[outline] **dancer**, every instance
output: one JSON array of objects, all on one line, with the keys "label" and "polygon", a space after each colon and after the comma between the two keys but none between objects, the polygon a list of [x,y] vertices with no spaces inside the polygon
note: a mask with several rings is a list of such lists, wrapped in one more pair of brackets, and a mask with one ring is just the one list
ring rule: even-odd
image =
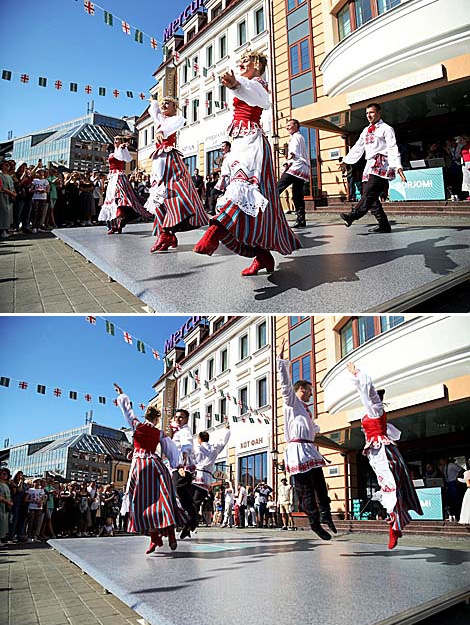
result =
[{"label": "dancer", "polygon": [[404,528],[411,520],[408,510],[414,510],[419,516],[423,514],[419,500],[404,461],[396,445],[396,441],[400,438],[401,432],[391,424],[387,424],[387,416],[384,410],[383,399],[384,391],[376,391],[368,374],[356,368],[355,364],[351,362],[346,365],[348,370],[351,374],[351,379],[359,394],[366,411],[362,421],[362,428],[365,434],[366,442],[363,453],[367,456],[370,464],[376,474],[381,491],[381,502],[389,516],[387,521],[390,525],[388,549],[392,549],[396,546]]},{"label": "dancer", "polygon": [[350,227],[353,222],[363,217],[370,209],[379,226],[369,229],[371,233],[391,233],[391,227],[380,201],[380,197],[388,187],[388,181],[394,179],[397,172],[403,182],[407,182],[403,172],[400,155],[397,145],[393,128],[381,119],[381,106],[376,103],[370,103],[366,108],[366,116],[369,122],[369,126],[365,127],[356,143],[342,160],[339,167],[343,173],[347,171],[347,166],[358,162],[365,151],[366,165],[362,176],[363,186],[361,199],[350,213],[341,213],[341,217],[344,221],[346,226]]},{"label": "dancer", "polygon": [[263,267],[269,272],[274,270],[275,262],[270,250],[286,255],[301,247],[300,242],[288,226],[277,191],[271,149],[260,125],[262,111],[270,107],[268,87],[261,77],[265,72],[267,57],[259,52],[246,51],[240,60],[240,76],[236,77],[232,71],[224,74],[221,79],[223,85],[236,93],[233,100],[234,116],[228,132],[233,141],[230,156],[230,181],[223,196],[218,199],[216,216],[210,220],[211,225],[193,250],[197,253],[211,255],[215,252],[220,242],[233,252],[254,259],[250,266],[242,271],[242,276],[256,275]]},{"label": "dancer", "polygon": [[178,547],[175,535],[175,526],[183,522],[181,518],[170,474],[156,451],[158,444],[171,463],[177,462],[178,451],[170,438],[166,436],[157,426],[161,416],[161,412],[151,405],[146,408],[144,423],[135,417],[128,395],[124,394],[121,387],[115,382],[114,386],[118,394],[117,401],[125,418],[134,431],[134,451],[126,490],[129,498],[129,516],[128,531],[135,533],[147,531],[150,533],[150,545],[145,553],[150,554],[159,546],[163,546],[162,536],[167,536],[170,549],[174,550]]},{"label": "dancer", "polygon": [[300,132],[300,125],[299,121],[295,119],[290,119],[287,125],[287,130],[290,136],[288,147],[288,154],[289,160],[285,170],[278,182],[278,191],[279,195],[292,184],[292,189],[293,201],[297,218],[293,228],[301,228],[306,226],[305,210],[304,191],[305,184],[309,178],[310,170],[306,143],[304,138]]},{"label": "dancer", "polygon": [[228,443],[230,436],[230,431],[228,421],[225,424],[226,431],[217,443],[209,443],[209,433],[205,431],[198,433],[198,443],[195,447],[194,452],[196,472],[193,482],[193,500],[197,514],[203,501],[207,498],[210,488],[212,480],[212,474],[217,457]]},{"label": "dancer", "polygon": [[149,108],[149,113],[155,124],[156,136],[156,148],[152,158],[152,178],[150,194],[145,206],[155,216],[153,234],[159,237],[149,252],[160,252],[177,247],[177,239],[175,233],[195,229],[207,224],[208,220],[199,195],[188,171],[183,161],[181,153],[176,149],[176,132],[184,126],[186,121],[182,115],[177,113],[177,99],[168,96],[163,99],[161,109],[156,99],[152,99]]},{"label": "dancer", "polygon": [[312,384],[305,380],[299,380],[293,386],[288,370],[289,361],[284,359],[285,338],[278,352],[277,367],[280,378],[283,401],[285,441],[287,445],[285,449],[285,459],[286,469],[293,477],[300,508],[307,514],[311,528],[322,540],[331,540],[331,535],[323,529],[320,523],[326,523],[333,533],[337,533],[331,514],[330,501],[322,468],[327,463],[314,444],[315,435],[320,431],[319,425],[315,424],[308,403],[312,395]]},{"label": "dancer", "polygon": [[97,220],[106,222],[108,230],[107,234],[109,235],[117,233],[120,234],[126,223],[139,217],[148,218],[150,217],[140,202],[130,184],[127,176],[124,172],[126,162],[133,161],[128,149],[128,145],[125,137],[117,136],[114,140],[114,151],[108,156],[109,166],[108,182],[105,199]]}]

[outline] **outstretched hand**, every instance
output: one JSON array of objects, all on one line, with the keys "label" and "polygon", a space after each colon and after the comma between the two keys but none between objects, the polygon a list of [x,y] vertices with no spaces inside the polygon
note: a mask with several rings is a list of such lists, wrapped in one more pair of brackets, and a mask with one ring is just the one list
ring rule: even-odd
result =
[{"label": "outstretched hand", "polygon": [[354,363],[352,362],[348,362],[347,364],[347,368],[350,373],[355,376],[357,372],[357,370]]},{"label": "outstretched hand", "polygon": [[115,390],[118,394],[122,394],[123,392],[122,387],[120,387],[117,383],[113,383]]},{"label": "outstretched hand", "polygon": [[281,346],[278,351],[278,354],[277,354],[280,359],[283,359],[284,357],[284,352],[286,340],[285,337],[282,341]]},{"label": "outstretched hand", "polygon": [[239,83],[232,69],[230,72],[227,72],[222,75],[220,80],[224,86],[230,89],[235,89],[239,84]]}]

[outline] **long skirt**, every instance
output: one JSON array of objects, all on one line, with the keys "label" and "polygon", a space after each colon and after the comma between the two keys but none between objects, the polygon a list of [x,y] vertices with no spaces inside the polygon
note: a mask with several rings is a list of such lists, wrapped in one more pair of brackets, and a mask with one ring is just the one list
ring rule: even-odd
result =
[{"label": "long skirt", "polygon": [[[287,255],[300,248],[301,244],[299,240],[289,227],[281,205],[274,173],[272,153],[269,143],[262,134],[260,151],[261,167],[259,178],[259,194],[254,184],[250,184],[250,180],[241,181],[239,170],[234,178],[228,184],[225,194],[219,198],[217,205],[218,214],[210,220],[212,224],[221,224],[225,229],[225,234],[220,237],[220,241],[230,250],[242,256],[253,257],[259,252],[259,248],[264,250],[277,251],[283,255]],[[253,197],[252,203],[256,205],[257,213],[252,215],[240,208],[236,201],[237,194],[246,198]],[[231,166],[232,172],[236,171],[238,165],[235,147],[231,153]],[[262,195],[267,200],[264,207],[261,199]],[[244,139],[235,139],[235,143]]]},{"label": "long skirt", "polygon": [[208,224],[208,219],[199,196],[189,173],[180,153],[176,150],[160,154],[154,160],[152,168],[152,184],[149,198],[144,207],[155,216],[153,234],[157,236],[165,229],[169,229],[173,232],[192,230]]},{"label": "long skirt", "polygon": [[462,524],[470,524],[470,487],[467,487],[464,497],[460,514],[459,523]]},{"label": "long skirt", "polygon": [[170,474],[160,458],[156,456],[142,458],[134,457],[132,463],[127,488],[129,499],[129,515],[128,532],[142,532],[163,529],[177,525],[183,525]]},{"label": "long skirt", "polygon": [[396,445],[381,445],[380,449],[369,448],[367,454],[370,464],[377,476],[382,496],[382,504],[390,516],[392,526],[394,530],[401,531],[411,521],[410,510],[415,511],[419,516],[423,514],[420,502],[404,461]]},{"label": "long skirt", "polygon": [[97,220],[106,222],[116,219],[116,215],[118,208],[122,209],[128,222],[139,217],[148,218],[152,216],[145,210],[129,182],[127,175],[122,172],[117,173],[110,173],[108,177],[108,185],[104,202]]}]

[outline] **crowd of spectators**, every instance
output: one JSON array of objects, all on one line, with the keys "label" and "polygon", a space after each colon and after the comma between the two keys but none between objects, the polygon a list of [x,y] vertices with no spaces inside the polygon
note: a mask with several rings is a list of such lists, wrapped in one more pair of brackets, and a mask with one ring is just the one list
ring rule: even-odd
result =
[{"label": "crowd of spectators", "polygon": [[118,531],[126,531],[128,518],[128,502],[123,488],[119,490],[115,488],[113,483],[102,485],[94,481],[60,483],[51,478],[44,479],[38,478],[31,480],[26,479],[22,471],[17,471],[12,478],[9,470],[4,468],[0,470],[0,540],[3,544],[9,542],[38,542],[54,538],[93,536],[112,536]]}]

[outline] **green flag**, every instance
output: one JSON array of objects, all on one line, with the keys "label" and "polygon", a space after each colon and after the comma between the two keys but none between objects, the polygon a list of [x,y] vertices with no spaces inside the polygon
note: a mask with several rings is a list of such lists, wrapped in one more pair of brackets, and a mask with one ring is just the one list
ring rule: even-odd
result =
[{"label": "green flag", "polygon": [[106,321],[106,329],[107,333],[113,336],[115,335],[115,327],[113,323],[107,320]]},{"label": "green flag", "polygon": [[135,41],[139,43],[143,43],[143,32],[137,29],[135,31]]},{"label": "green flag", "polygon": [[110,13],[106,11],[104,11],[104,20],[107,25],[112,26],[113,26],[113,15]]},{"label": "green flag", "polygon": [[12,72],[8,70],[3,70],[2,73],[2,79],[10,81],[12,76]]},{"label": "green flag", "polygon": [[106,404],[106,397],[102,396],[99,396],[99,403],[102,404]]},{"label": "green flag", "polygon": [[38,85],[42,87],[46,87],[47,85],[47,78],[43,77],[39,77],[38,81]]},{"label": "green flag", "polygon": [[70,399],[75,400],[77,400],[77,392],[73,391],[70,391],[69,394]]},{"label": "green flag", "polygon": [[98,91],[98,95],[101,96],[105,96],[106,94],[106,88],[102,87],[99,87]]},{"label": "green flag", "polygon": [[137,351],[138,351],[145,354],[145,346],[143,342],[139,340],[137,340]]},{"label": "green flag", "polygon": [[10,378],[6,377],[0,377],[0,386],[9,387],[10,383]]},{"label": "green flag", "polygon": [[41,394],[45,394],[46,390],[46,387],[43,385],[37,385],[37,392]]},{"label": "green flag", "polygon": [[77,92],[78,90],[78,84],[76,83],[70,83],[70,91],[73,92]]}]

